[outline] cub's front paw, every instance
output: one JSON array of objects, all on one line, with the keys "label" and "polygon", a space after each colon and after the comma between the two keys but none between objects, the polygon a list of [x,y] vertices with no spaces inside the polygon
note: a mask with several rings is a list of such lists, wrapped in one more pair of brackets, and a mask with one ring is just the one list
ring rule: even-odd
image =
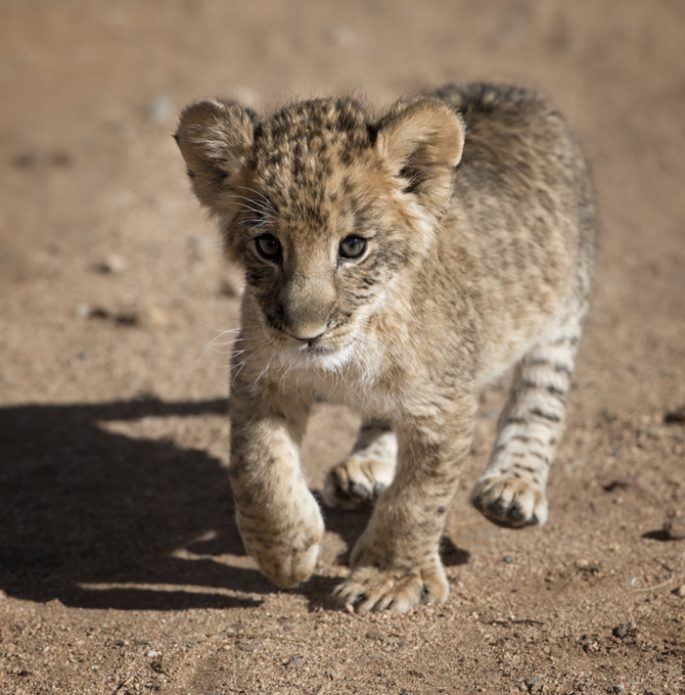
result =
[{"label": "cub's front paw", "polygon": [[313,573],[319,553],[319,543],[315,542],[303,548],[284,547],[277,547],[269,550],[249,551],[256,560],[262,573],[280,589],[288,589],[293,588],[306,581]]},{"label": "cub's front paw", "polygon": [[308,522],[299,521],[286,530],[253,529],[248,531],[239,519],[238,523],[246,550],[256,561],[261,572],[280,589],[292,588],[307,580],[313,572],[318,558],[320,544],[324,531],[323,521],[317,508],[315,517]]},{"label": "cub's front paw", "polygon": [[404,613],[421,603],[443,602],[447,597],[449,589],[446,577],[440,559],[436,558],[429,564],[408,569],[380,569],[368,566],[357,567],[352,571],[351,576],[334,590],[334,597],[349,610],[362,614],[372,611],[389,610],[398,613]]},{"label": "cub's front paw", "polygon": [[518,528],[528,525],[544,524],[547,519],[548,508],[544,490],[531,482],[504,472],[485,476],[477,482],[471,494],[471,500],[474,506],[488,519],[498,524]]}]

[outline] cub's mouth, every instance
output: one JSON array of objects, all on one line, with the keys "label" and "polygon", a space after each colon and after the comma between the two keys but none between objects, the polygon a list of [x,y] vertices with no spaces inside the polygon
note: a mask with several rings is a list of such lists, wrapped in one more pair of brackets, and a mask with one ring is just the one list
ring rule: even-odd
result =
[{"label": "cub's mouth", "polygon": [[314,341],[310,341],[296,346],[297,352],[306,354],[312,356],[336,354],[341,348],[338,346],[323,345]]},{"label": "cub's mouth", "polygon": [[332,335],[327,333],[310,341],[301,341],[290,337],[285,334],[281,334],[279,356],[281,360],[287,364],[303,368],[310,367],[322,368],[326,370],[336,370],[348,362],[354,351],[354,339],[352,335]]}]

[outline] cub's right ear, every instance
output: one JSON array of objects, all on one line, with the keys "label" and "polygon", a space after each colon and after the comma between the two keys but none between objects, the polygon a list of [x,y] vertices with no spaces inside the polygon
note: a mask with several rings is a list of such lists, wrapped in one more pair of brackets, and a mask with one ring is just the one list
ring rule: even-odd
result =
[{"label": "cub's right ear", "polygon": [[215,100],[204,100],[192,103],[182,111],[178,128],[174,136],[187,165],[193,189],[200,202],[216,213],[231,212],[235,207],[235,193],[245,166],[250,156],[254,141],[254,133],[257,122],[256,114],[234,102]]}]

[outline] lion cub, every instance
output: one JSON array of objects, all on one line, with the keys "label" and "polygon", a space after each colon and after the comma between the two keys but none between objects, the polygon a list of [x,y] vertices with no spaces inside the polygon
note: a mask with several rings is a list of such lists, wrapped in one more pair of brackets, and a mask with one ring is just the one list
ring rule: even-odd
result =
[{"label": "lion cub", "polygon": [[301,473],[298,449],[313,401],[324,397],[360,410],[365,420],[352,456],[329,473],[323,498],[329,505],[350,506],[375,499],[374,514],[351,554],[351,574],[335,591],[340,600],[357,611],[384,610],[405,611],[422,601],[444,601],[449,587],[437,548],[462,464],[469,451],[480,388],[515,363],[513,386],[486,470],[472,493],[473,504],[492,521],[515,527],[546,522],[545,482],[562,430],[575,356],[590,285],[596,224],[592,188],[586,163],[564,120],[550,104],[535,93],[515,87],[476,84],[445,87],[432,94],[398,101],[380,120],[372,120],[364,106],[350,97],[297,102],[263,119],[237,103],[214,100],[195,102],[183,111],[176,136],[197,198],[216,216],[229,253],[246,270],[241,331],[233,353],[230,474],[242,539],[264,574],[280,587],[291,587],[307,579],[314,569],[324,528],[320,510]]}]

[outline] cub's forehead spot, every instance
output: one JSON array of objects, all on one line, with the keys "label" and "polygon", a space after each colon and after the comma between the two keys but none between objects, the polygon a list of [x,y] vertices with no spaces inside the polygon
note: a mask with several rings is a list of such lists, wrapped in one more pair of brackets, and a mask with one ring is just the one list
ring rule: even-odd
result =
[{"label": "cub's forehead spot", "polygon": [[269,203],[271,216],[282,229],[308,229],[312,234],[351,233],[365,225],[367,188],[356,176],[358,163],[367,159],[364,155],[373,147],[374,131],[367,113],[360,103],[349,98],[313,100],[294,104],[278,112],[258,125],[255,133],[253,168],[249,186]]},{"label": "cub's forehead spot", "polygon": [[287,177],[305,182],[310,178],[330,175],[336,164],[350,164],[355,156],[368,149],[371,145],[368,117],[360,103],[350,99],[324,99],[303,102],[286,107],[260,124],[255,135],[255,170],[264,177],[274,173],[283,178]]}]

